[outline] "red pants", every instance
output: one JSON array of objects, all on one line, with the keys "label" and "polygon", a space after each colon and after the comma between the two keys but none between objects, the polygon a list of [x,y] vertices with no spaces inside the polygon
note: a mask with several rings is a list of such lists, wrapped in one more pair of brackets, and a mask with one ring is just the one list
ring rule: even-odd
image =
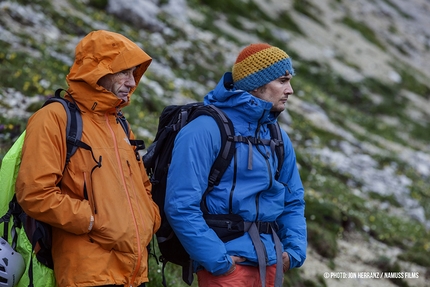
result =
[{"label": "red pants", "polygon": [[[236,265],[236,269],[230,274],[226,276],[215,276],[205,270],[197,271],[198,281],[198,286],[201,287],[261,287],[261,281],[258,267],[249,266],[243,265]],[[266,287],[274,287],[276,268],[276,264],[271,266],[266,267]]]}]

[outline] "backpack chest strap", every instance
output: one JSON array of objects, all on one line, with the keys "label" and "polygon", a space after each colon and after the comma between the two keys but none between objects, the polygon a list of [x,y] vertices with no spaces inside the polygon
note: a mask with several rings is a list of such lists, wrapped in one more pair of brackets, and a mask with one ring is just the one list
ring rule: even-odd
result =
[{"label": "backpack chest strap", "polygon": [[[240,135],[236,136],[233,136],[230,140],[237,142],[248,144],[248,170],[252,170],[253,162],[253,153],[252,146],[257,146],[261,145],[265,146],[269,146],[272,154],[275,154],[277,150],[283,143],[281,140],[272,138],[270,139],[264,139],[247,136],[247,137]],[[267,158],[270,156],[266,155],[264,156]]]}]

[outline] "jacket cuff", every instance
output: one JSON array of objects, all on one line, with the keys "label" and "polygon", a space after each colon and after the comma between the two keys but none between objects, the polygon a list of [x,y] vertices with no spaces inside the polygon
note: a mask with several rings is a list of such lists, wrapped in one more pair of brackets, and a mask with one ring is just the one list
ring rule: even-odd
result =
[{"label": "jacket cuff", "polygon": [[302,259],[295,251],[290,249],[291,250],[286,250],[287,254],[288,253],[290,261],[290,269],[299,267],[303,265]]}]

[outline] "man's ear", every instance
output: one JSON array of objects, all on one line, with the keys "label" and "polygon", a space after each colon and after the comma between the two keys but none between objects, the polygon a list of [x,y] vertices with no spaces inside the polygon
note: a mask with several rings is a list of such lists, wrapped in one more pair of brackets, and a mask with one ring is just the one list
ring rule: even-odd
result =
[{"label": "man's ear", "polygon": [[250,93],[250,94],[257,97],[258,92],[258,88],[254,89],[248,92]]}]

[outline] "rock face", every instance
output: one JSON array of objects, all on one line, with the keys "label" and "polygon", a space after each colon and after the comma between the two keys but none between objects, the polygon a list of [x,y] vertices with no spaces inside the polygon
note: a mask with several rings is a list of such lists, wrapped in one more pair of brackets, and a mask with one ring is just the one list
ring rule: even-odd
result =
[{"label": "rock face", "polygon": [[[391,1],[368,1],[364,0],[356,1],[352,0],[336,1],[322,0],[324,1],[312,1],[319,12],[318,17],[320,23],[311,20],[307,17],[297,14],[295,18],[306,34],[303,38],[299,37],[292,39],[293,45],[302,57],[328,63],[341,74],[345,74],[352,80],[360,80],[360,75],[377,77],[394,83],[400,80],[397,70],[399,64],[410,66],[422,73],[424,77],[430,77],[430,67],[426,67],[425,62],[430,60],[430,32],[427,28],[430,24],[430,17],[427,16],[430,11],[430,2],[423,0],[401,1],[395,0]],[[351,25],[344,24],[347,17],[353,21],[367,26],[374,36],[373,42],[369,41],[371,35],[351,30]],[[352,63],[359,69],[352,69],[348,63]]]},{"label": "rock face", "polygon": [[[294,144],[306,191],[307,215],[313,234],[328,230],[335,242],[333,259],[322,256],[315,237],[310,236],[308,260],[298,272],[301,278],[329,286],[425,286],[429,279],[430,261],[420,257],[430,258],[430,143],[430,28],[430,2],[426,0],[274,0],[218,1],[196,0],[110,0],[38,1],[23,5],[21,1],[0,1],[0,139],[0,160],[13,139],[20,124],[22,129],[37,104],[58,87],[65,87],[64,79],[73,60],[74,49],[78,41],[91,30],[104,29],[120,32],[133,39],[154,58],[133,100],[137,103],[127,111],[136,134],[152,141],[160,105],[200,100],[214,86],[224,71],[229,71],[240,49],[251,42],[264,41],[279,46],[292,56],[297,73],[292,82],[295,94],[289,98],[288,107],[279,119]],[[358,277],[359,272],[379,272],[383,271],[418,272],[420,278],[380,279]],[[335,272],[353,272],[358,278],[338,278]],[[334,272],[327,279],[324,272]]]}]

